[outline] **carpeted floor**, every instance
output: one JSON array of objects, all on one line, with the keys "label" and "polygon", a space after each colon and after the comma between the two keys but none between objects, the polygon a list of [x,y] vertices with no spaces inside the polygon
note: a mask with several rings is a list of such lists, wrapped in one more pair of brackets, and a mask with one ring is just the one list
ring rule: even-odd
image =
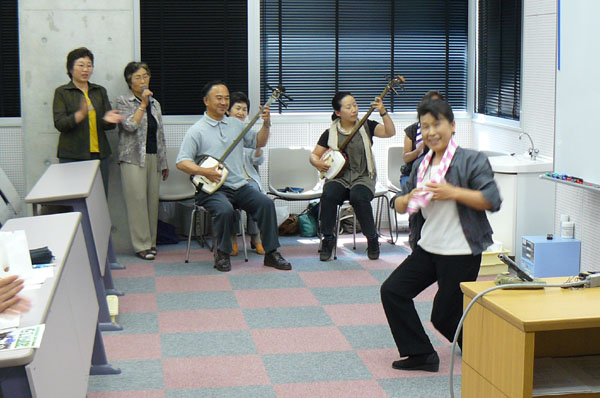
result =
[{"label": "carpeted floor", "polygon": [[[430,287],[417,298],[417,307],[432,341],[442,360],[439,373],[397,371],[390,367],[398,355],[380,303],[379,286],[409,252],[402,240],[394,246],[382,242],[380,260],[367,260],[365,237],[357,237],[357,249],[352,251],[352,235],[343,235],[340,240],[337,260],[322,262],[318,261],[317,238],[281,237],[281,251],[294,267],[292,271],[279,271],[262,265],[263,257],[249,250],[249,262],[245,263],[242,255],[232,258],[232,272],[220,273],[213,268],[212,256],[207,249],[193,246],[190,264],[184,264],[185,243],[160,247],[156,261],[145,261],[131,255],[120,255],[119,260],[127,269],[112,271],[116,286],[127,294],[119,300],[120,312],[117,319],[124,329],[120,332],[104,332],[103,336],[109,362],[123,371],[120,375],[90,376],[88,398],[281,397],[379,397],[428,398],[449,396],[450,344],[430,326],[429,317],[435,286]],[[461,360],[458,355],[455,365],[455,396],[460,397]]]}]

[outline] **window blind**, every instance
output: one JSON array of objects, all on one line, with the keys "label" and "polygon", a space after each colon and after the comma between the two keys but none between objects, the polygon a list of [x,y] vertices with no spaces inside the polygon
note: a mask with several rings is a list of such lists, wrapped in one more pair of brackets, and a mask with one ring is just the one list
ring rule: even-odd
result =
[{"label": "window blind", "polygon": [[20,100],[20,83],[19,60],[18,13],[18,4],[17,0],[2,0],[0,3],[0,117],[21,117]]},{"label": "window blind", "polygon": [[382,92],[386,85],[385,76],[402,74],[406,79],[405,91],[388,95],[384,100],[389,111],[414,111],[423,94],[429,90],[439,90],[445,94],[456,110],[466,110],[468,1],[464,0],[372,0],[368,2],[357,0],[262,0],[261,8],[261,97],[264,102],[270,93],[266,85],[283,85],[294,99],[286,109],[279,107],[279,112],[331,112],[331,99],[337,90],[352,91],[362,110],[367,109],[374,97]]},{"label": "window blind", "polygon": [[478,58],[477,87],[477,112],[482,114],[515,120],[520,120],[521,53],[521,28],[522,8],[521,0],[479,0]]},{"label": "window blind", "polygon": [[188,115],[201,114],[205,111],[201,90],[206,83],[212,80],[224,80],[228,85],[231,92],[238,91],[248,92],[247,15],[247,2],[240,0],[207,0],[201,1],[172,0],[167,2],[162,0],[140,0],[141,46],[142,61],[148,63],[152,73],[150,87],[161,104],[164,115]]}]

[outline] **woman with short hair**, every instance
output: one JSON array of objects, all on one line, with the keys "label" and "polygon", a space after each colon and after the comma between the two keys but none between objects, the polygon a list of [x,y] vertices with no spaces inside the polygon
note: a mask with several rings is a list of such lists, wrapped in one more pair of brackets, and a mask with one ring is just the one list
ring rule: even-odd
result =
[{"label": "woman with short hair", "polygon": [[105,131],[113,129],[122,118],[116,110],[112,110],[105,87],[89,82],[94,68],[94,56],[89,49],[82,47],[73,50],[68,54],[66,67],[70,82],[56,88],[53,101],[53,112],[54,126],[60,133],[58,142],[57,155],[60,163],[72,162],[95,159],[99,159],[102,178],[106,196],[108,192],[109,160],[111,149]]},{"label": "woman with short hair", "polygon": [[137,256],[145,260],[153,260],[157,252],[156,241],[158,219],[159,189],[160,178],[167,180],[169,173],[167,164],[166,147],[160,103],[152,97],[153,92],[149,90],[151,71],[147,64],[140,62],[131,62],[124,68],[124,78],[130,89],[130,94],[118,97],[116,104],[117,108],[124,118],[119,125],[119,161],[123,192],[126,204],[132,245]]}]

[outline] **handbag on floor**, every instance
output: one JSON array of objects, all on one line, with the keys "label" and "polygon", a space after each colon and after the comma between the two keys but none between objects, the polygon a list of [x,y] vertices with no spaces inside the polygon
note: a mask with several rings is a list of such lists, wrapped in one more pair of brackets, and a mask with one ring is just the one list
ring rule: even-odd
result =
[{"label": "handbag on floor", "polygon": [[279,227],[278,232],[279,230],[279,235],[285,236],[286,235],[294,235],[298,234],[299,230],[299,225],[298,216],[291,214],[283,221]]},{"label": "handbag on floor", "polygon": [[312,237],[317,236],[318,232],[318,223],[316,214],[318,213],[319,202],[311,202],[303,212],[298,216],[299,224],[300,236],[305,237]]}]

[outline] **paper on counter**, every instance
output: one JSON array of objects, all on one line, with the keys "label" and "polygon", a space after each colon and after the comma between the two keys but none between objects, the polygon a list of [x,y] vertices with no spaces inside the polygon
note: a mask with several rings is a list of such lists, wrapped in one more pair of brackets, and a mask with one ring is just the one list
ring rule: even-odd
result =
[{"label": "paper on counter", "polygon": [[0,231],[0,277],[4,277],[12,275],[17,275],[24,280],[30,277],[33,270],[25,231],[21,230],[15,231]]},{"label": "paper on counter", "polygon": [[20,312],[6,311],[0,314],[0,331],[6,329],[15,328],[19,326],[20,322]]}]

